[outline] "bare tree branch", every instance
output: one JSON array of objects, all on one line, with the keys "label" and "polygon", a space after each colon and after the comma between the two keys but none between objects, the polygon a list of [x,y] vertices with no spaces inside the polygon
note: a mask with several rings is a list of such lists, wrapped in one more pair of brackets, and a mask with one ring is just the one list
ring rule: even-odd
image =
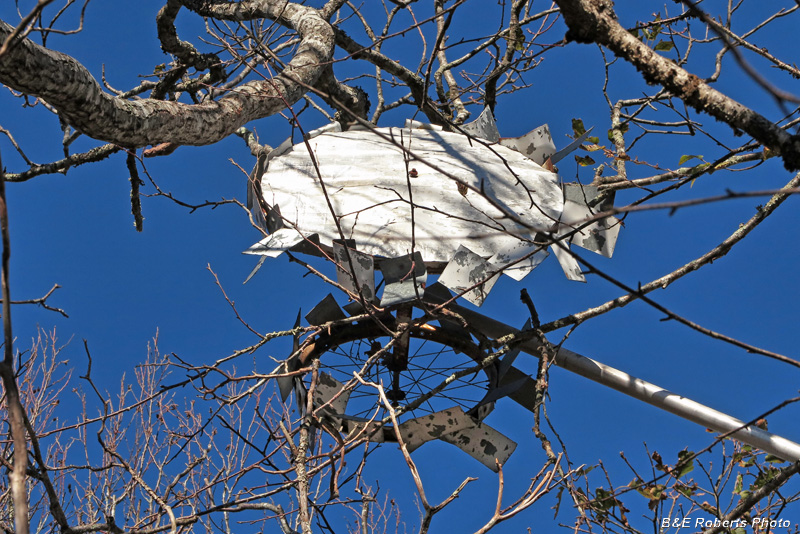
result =
[{"label": "bare tree branch", "polygon": [[[150,100],[126,100],[108,95],[85,68],[70,56],[41,47],[28,40],[22,41],[0,59],[0,81],[12,88],[44,99],[58,111],[73,127],[94,138],[133,148],[169,142],[181,145],[203,145],[213,143],[233,133],[247,122],[271,115],[302,98],[306,86],[313,86],[325,69],[333,51],[333,34],[330,25],[312,8],[274,0],[261,1],[258,10],[244,8],[243,4],[229,4],[225,10],[220,6],[210,12],[235,20],[247,20],[259,16],[271,18],[297,30],[303,38],[294,56],[285,69],[275,79],[255,81],[243,84],[218,101],[212,101],[194,105]],[[202,14],[209,14],[202,2],[187,1],[182,4]],[[0,20],[0,38],[4,39],[12,34],[13,28]]]},{"label": "bare tree branch", "polygon": [[706,113],[738,130],[744,131],[765,146],[780,153],[786,168],[791,171],[800,170],[800,138],[787,132],[766,118],[713,88],[702,80],[656,52],[635,37],[618,23],[611,0],[557,0],[565,21],[569,28],[565,39],[584,43],[593,42],[604,45],[620,57],[634,65],[648,83],[659,84],[697,110]]},{"label": "bare tree branch", "polygon": [[10,241],[8,212],[5,189],[5,178],[1,158],[0,160],[0,231],[3,244],[0,277],[2,288],[2,306],[4,341],[3,343],[4,353],[3,359],[0,363],[0,375],[5,391],[6,405],[9,421],[9,430],[13,444],[13,466],[9,474],[10,484],[13,500],[15,529],[18,534],[28,534],[29,530],[27,493],[26,488],[28,457],[24,411],[21,401],[14,370],[13,340],[11,314],[11,302],[9,280]]}]

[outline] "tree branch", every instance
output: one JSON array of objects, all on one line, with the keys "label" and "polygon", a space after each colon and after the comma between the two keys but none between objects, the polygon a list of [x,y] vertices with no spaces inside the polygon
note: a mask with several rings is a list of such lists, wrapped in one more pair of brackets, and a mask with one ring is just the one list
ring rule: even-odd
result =
[{"label": "tree branch", "polygon": [[[258,1],[259,10],[247,3],[205,6],[205,2],[182,0],[183,5],[202,15],[238,20],[268,17],[298,31],[302,39],[296,53],[285,69],[273,79],[245,83],[220,100],[194,105],[145,99],[133,101],[124,100],[105,93],[86,68],[70,56],[44,48],[28,40],[21,41],[0,59],[0,82],[16,90],[42,98],[55,108],[66,121],[88,136],[132,148],[169,142],[184,145],[204,145],[213,143],[233,133],[247,122],[269,116],[294,103],[305,93],[305,87],[314,85],[332,57],[334,42],[332,28],[315,9],[277,0]],[[0,20],[0,39],[6,39],[15,29]]]},{"label": "tree branch", "polygon": [[410,89],[412,97],[431,123],[439,125],[445,125],[446,121],[432,103],[425,93],[425,84],[421,77],[396,61],[380,53],[359,44],[347,35],[343,30],[336,28],[335,33],[336,44],[347,52],[355,59],[362,59],[368,61],[381,69],[403,81]]},{"label": "tree branch", "polygon": [[16,45],[18,41],[25,37],[29,31],[28,27],[48,4],[52,3],[53,0],[40,0],[28,15],[26,15],[14,30],[13,32],[5,37],[1,47],[0,48],[0,57],[6,54],[12,47]]},{"label": "tree branch", "polygon": [[102,160],[122,149],[121,147],[113,144],[106,144],[82,153],[69,155],[65,158],[54,162],[40,165],[36,164],[32,164],[30,169],[17,173],[8,173],[5,177],[7,182],[23,182],[40,175],[64,172],[71,167]]},{"label": "tree branch", "polygon": [[2,269],[0,273],[0,279],[3,301],[2,305],[4,344],[3,358],[0,362],[0,376],[4,386],[10,433],[13,443],[13,468],[9,475],[14,511],[15,532],[19,534],[28,534],[29,530],[26,483],[28,462],[24,411],[21,402],[13,365],[13,341],[11,317],[11,303],[9,283],[10,240],[8,226],[8,216],[5,191],[5,178],[0,158],[0,231],[2,235]]},{"label": "tree branch", "polygon": [[605,46],[617,55],[633,65],[648,83],[661,85],[671,93],[700,112],[706,113],[732,127],[736,131],[744,131],[765,146],[780,153],[788,171],[800,170],[800,137],[788,133],[770,120],[713,88],[704,81],[659,54],[632,35],[617,20],[611,2],[607,0],[556,0],[569,29],[564,38],[584,43],[594,42]]}]

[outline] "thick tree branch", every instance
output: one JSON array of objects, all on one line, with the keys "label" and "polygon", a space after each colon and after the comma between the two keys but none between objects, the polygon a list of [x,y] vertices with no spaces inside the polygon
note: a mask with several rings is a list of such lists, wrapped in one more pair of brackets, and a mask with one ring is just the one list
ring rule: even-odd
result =
[{"label": "thick tree branch", "polygon": [[332,67],[323,71],[319,78],[315,88],[319,91],[319,95],[332,107],[338,110],[337,117],[344,126],[355,121],[356,117],[366,121],[370,106],[370,101],[367,93],[360,86],[352,87],[336,80]]},{"label": "thick tree branch", "polygon": [[192,44],[181,40],[178,36],[174,23],[178,13],[182,6],[180,0],[168,0],[166,4],[159,12],[156,18],[156,22],[159,38],[163,51],[177,57],[181,64],[194,67],[199,70],[205,70],[218,61],[212,54],[200,54]]},{"label": "thick tree branch", "polygon": [[800,170],[800,138],[787,132],[771,121],[749,108],[716,90],[702,80],[656,52],[632,35],[617,20],[610,0],[556,0],[569,29],[566,35],[566,39],[586,43],[593,42],[603,45],[636,67],[648,83],[661,85],[671,93],[699,111],[706,113],[730,126],[736,131],[744,131],[765,146],[780,153],[787,169],[793,171]]},{"label": "thick tree branch", "polygon": [[[315,9],[277,0],[261,0],[256,10],[250,3],[211,5],[207,2],[183,1],[183,5],[203,15],[239,20],[268,17],[298,31],[302,39],[295,55],[284,70],[275,79],[254,81],[242,85],[220,100],[195,105],[151,100],[128,101],[106,94],[84,66],[72,57],[42,47],[29,40],[23,40],[0,59],[0,81],[13,89],[42,98],[55,108],[67,122],[90,137],[133,148],[169,142],[184,145],[202,145],[214,143],[231,134],[247,122],[272,115],[301,98],[307,86],[313,86],[331,59],[334,45],[332,28]],[[15,29],[0,20],[0,40],[6,39]]]}]

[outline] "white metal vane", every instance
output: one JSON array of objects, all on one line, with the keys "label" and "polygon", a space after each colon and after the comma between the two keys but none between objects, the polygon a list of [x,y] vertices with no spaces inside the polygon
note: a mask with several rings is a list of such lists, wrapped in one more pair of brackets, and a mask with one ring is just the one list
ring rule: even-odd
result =
[{"label": "white metal vane", "polygon": [[[343,132],[337,123],[310,134],[302,144],[285,143],[270,154],[266,170],[260,178],[260,192],[267,210],[270,235],[245,252],[274,257],[310,240],[331,251],[338,242],[380,261],[411,257],[418,253],[429,272],[442,272],[439,282],[459,293],[478,285],[462,296],[477,305],[482,303],[500,272],[520,281],[548,255],[547,246],[554,238],[561,241],[551,246],[569,279],[585,281],[578,265],[568,250],[570,243],[610,257],[621,225],[614,217],[591,221],[594,214],[608,207],[613,197],[592,207],[599,194],[595,187],[561,183],[557,175],[542,166],[548,159],[564,156],[556,152],[546,124],[519,138],[500,139],[489,110],[459,132],[449,132],[409,121],[405,128],[380,128]],[[580,140],[567,148],[576,149]]]}]

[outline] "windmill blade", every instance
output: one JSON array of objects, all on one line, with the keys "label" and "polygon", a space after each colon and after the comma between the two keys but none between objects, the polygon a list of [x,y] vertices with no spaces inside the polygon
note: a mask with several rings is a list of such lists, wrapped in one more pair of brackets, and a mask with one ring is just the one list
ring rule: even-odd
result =
[{"label": "windmill blade", "polygon": [[586,140],[589,136],[594,127],[591,127],[574,141],[564,148],[555,153],[550,159],[553,164],[555,164],[561,160],[582,145]]},{"label": "windmill blade", "polygon": [[499,277],[500,267],[489,263],[476,253],[461,245],[440,276],[438,282],[446,287],[459,294],[479,283],[477,287],[466,292],[461,296],[466,300],[477,306],[481,306]]},{"label": "windmill blade", "polygon": [[490,142],[495,143],[500,140],[499,132],[492,111],[487,105],[476,120],[461,126],[461,130],[469,135],[486,140]]},{"label": "windmill blade", "polygon": [[429,298],[434,298],[439,301],[443,302],[451,300],[453,296],[447,288],[438,282],[434,282],[434,283],[426,287],[425,292],[425,296]]},{"label": "windmill blade", "polygon": [[498,400],[504,397],[512,395],[529,382],[527,381],[531,378],[526,375],[513,380],[503,382],[497,387],[491,388],[484,397],[469,413],[480,420],[484,419],[490,410],[486,411],[481,411],[481,407],[493,405]]},{"label": "windmill blade", "polygon": [[575,232],[576,229],[584,225],[583,221],[591,219],[596,213],[608,210],[613,206],[613,196],[604,197],[601,202],[597,200],[600,195],[598,187],[573,183],[561,185],[564,191],[564,210],[561,216],[558,229],[558,235],[572,234],[569,239],[570,243],[604,256],[610,258],[613,254],[621,227],[621,223],[616,217],[608,217],[595,221]]},{"label": "windmill blade", "polygon": [[458,406],[403,422],[399,426],[399,431],[408,451],[412,452],[427,442],[440,438],[444,435],[476,425],[474,420],[466,414]]},{"label": "windmill blade", "polygon": [[243,285],[247,283],[260,269],[267,258],[267,256],[262,256],[258,261],[256,265],[246,278],[243,283]]},{"label": "windmill blade", "polygon": [[[295,357],[300,345],[299,341],[300,335],[296,333],[293,337],[292,353],[289,358],[281,364],[280,373],[289,373],[297,370],[297,361]],[[282,401],[285,402],[294,387],[294,382],[299,378],[291,376],[283,376],[277,378],[278,386]],[[301,323],[301,317],[302,309],[299,309],[293,328],[299,327]]]},{"label": "windmill blade", "polygon": [[501,251],[496,253],[488,260],[490,264],[503,267],[503,274],[517,281],[521,281],[526,276],[544,260],[549,254],[546,249],[537,244],[526,241],[520,241],[507,247]]},{"label": "windmill blade", "polygon": [[415,252],[414,254],[385,259],[381,264],[381,269],[386,283],[380,303],[382,307],[398,304],[416,299],[423,295],[427,274],[426,267],[420,252]]},{"label": "windmill blade", "polygon": [[[333,245],[333,250],[337,273],[337,280],[340,285],[356,295],[361,295],[366,301],[372,301],[375,297],[374,264],[374,257],[359,251],[355,249],[355,243],[350,244],[344,243],[340,240],[334,240]],[[356,272],[351,272],[351,267]]]},{"label": "windmill blade", "polygon": [[[299,348],[299,333],[293,334],[293,343],[292,354],[295,354]],[[301,324],[302,308],[299,308],[293,328],[294,329],[298,328]]]},{"label": "windmill blade", "polygon": [[303,235],[295,229],[291,228],[281,228],[253,245],[243,252],[245,254],[259,255],[271,257],[276,257],[303,241]]},{"label": "windmill blade", "polygon": [[321,325],[330,322],[345,319],[346,315],[339,306],[332,294],[330,292],[326,297],[321,300],[305,317],[309,324],[315,326]]},{"label": "windmill blade", "polygon": [[[295,376],[279,376],[277,379],[278,387],[282,402],[286,402],[294,387]],[[278,372],[282,374],[292,372],[289,368],[288,362],[283,362],[280,366]]]},{"label": "windmill blade", "polygon": [[365,309],[361,302],[357,301],[353,301],[341,307],[350,317],[364,313]]},{"label": "windmill blade", "polygon": [[301,415],[305,415],[307,406],[307,396],[308,392],[302,380],[296,377],[294,377],[292,381],[293,390],[295,394],[296,404],[297,402],[298,411]]},{"label": "windmill blade", "polygon": [[322,412],[335,419],[339,419],[346,412],[346,408],[351,391],[344,391],[344,384],[329,374],[324,372],[320,372],[314,390],[314,407],[323,407]]},{"label": "windmill blade", "polygon": [[[520,352],[520,348],[516,347],[505,354],[501,360],[497,364],[497,372],[498,380],[502,380],[506,373],[512,366]],[[531,319],[528,318],[520,331],[529,331],[532,327]]]},{"label": "windmill blade", "polygon": [[496,403],[492,401],[482,402],[482,403],[470,409],[467,413],[477,422],[482,422],[489,414],[493,412],[496,405]]},{"label": "windmill blade", "polygon": [[512,366],[507,371],[499,383],[501,388],[515,384],[513,391],[509,392],[507,396],[531,412],[535,412],[535,404],[536,382],[532,377]]},{"label": "windmill blade", "polygon": [[455,432],[441,436],[440,439],[457,447],[479,461],[494,472],[498,472],[498,462],[504,465],[517,446],[516,442],[484,423],[478,423],[471,427],[465,428]]},{"label": "windmill blade", "polygon": [[564,239],[560,245],[556,244],[551,245],[550,247],[568,279],[574,281],[587,282],[582,272],[579,264],[572,254],[570,253],[569,244]]},{"label": "windmill blade", "polygon": [[246,205],[252,216],[255,223],[261,228],[267,228],[267,221],[264,216],[261,205],[260,200],[261,193],[260,180],[266,169],[268,160],[266,156],[262,154],[257,158],[257,162],[249,176],[246,194]]},{"label": "windmill blade", "polygon": [[275,204],[268,208],[265,224],[268,231],[271,234],[285,227],[283,219],[281,215],[280,209],[279,205]]},{"label": "windmill blade", "polygon": [[386,433],[393,433],[393,429],[385,426],[375,420],[356,416],[343,415],[340,417],[341,423],[341,431],[346,434],[348,439],[363,437],[368,441],[378,443],[382,443],[386,441]]},{"label": "windmill blade", "polygon": [[556,153],[556,149],[551,136],[548,125],[544,124],[517,138],[503,138],[499,140],[500,144],[518,152],[522,154],[540,165],[544,164],[546,160]]}]

